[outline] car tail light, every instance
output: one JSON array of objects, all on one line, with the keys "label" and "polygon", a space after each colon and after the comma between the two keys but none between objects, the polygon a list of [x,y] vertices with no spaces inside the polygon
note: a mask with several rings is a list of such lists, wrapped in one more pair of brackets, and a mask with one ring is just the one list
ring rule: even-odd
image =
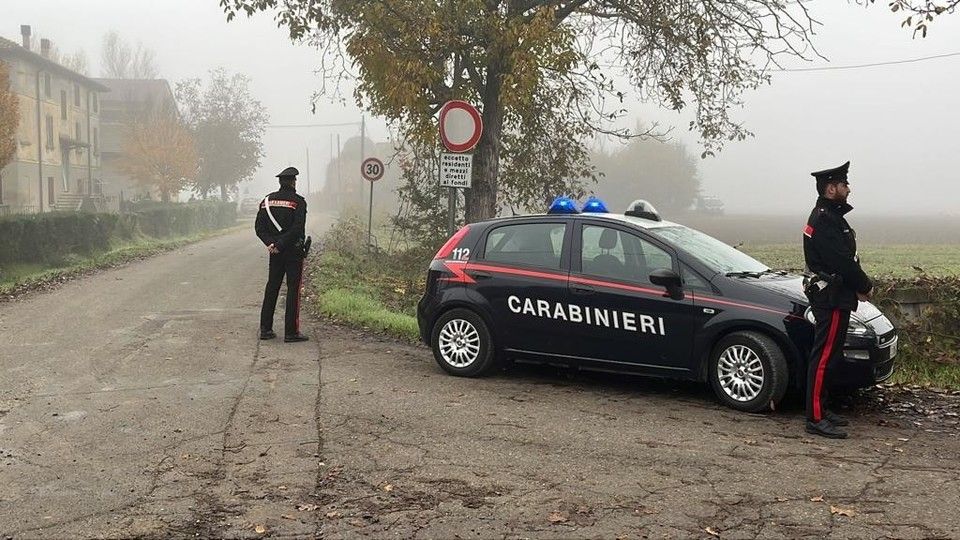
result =
[{"label": "car tail light", "polygon": [[435,255],[434,260],[443,259],[447,258],[460,241],[469,231],[469,224],[463,227],[446,241],[446,242]]}]

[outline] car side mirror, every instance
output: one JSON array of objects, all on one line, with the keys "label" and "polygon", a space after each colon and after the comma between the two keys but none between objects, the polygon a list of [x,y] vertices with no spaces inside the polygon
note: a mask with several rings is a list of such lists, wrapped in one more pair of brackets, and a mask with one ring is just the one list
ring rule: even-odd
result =
[{"label": "car side mirror", "polygon": [[663,295],[672,298],[670,299],[679,300],[684,298],[681,278],[675,271],[668,269],[659,269],[652,272],[649,276],[650,282],[655,285],[661,286],[665,288],[667,293]]}]

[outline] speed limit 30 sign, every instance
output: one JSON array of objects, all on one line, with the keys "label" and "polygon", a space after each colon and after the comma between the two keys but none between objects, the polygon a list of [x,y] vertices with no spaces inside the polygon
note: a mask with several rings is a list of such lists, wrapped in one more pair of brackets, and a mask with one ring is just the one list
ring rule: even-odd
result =
[{"label": "speed limit 30 sign", "polygon": [[361,173],[364,179],[373,182],[382,178],[384,173],[385,168],[383,162],[377,158],[372,157],[364,160],[361,165]]}]

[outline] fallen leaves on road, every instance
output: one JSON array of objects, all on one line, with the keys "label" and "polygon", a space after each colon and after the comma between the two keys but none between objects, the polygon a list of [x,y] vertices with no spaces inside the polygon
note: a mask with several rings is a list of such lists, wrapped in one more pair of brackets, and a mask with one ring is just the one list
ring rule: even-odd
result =
[{"label": "fallen leaves on road", "polygon": [[565,512],[559,511],[553,511],[548,517],[548,521],[552,523],[564,523],[568,521],[569,517]]},{"label": "fallen leaves on road", "polygon": [[256,525],[254,531],[259,534],[263,534],[267,532],[267,528],[263,525]]},{"label": "fallen leaves on road", "polygon": [[703,530],[712,536],[720,538],[720,533],[716,531],[710,527],[707,527]]},{"label": "fallen leaves on road", "polygon": [[844,508],[831,505],[830,510],[831,514],[845,516],[849,517],[853,517],[858,513],[854,509],[848,508]]},{"label": "fallen leaves on road", "polygon": [[301,504],[297,506],[297,510],[300,511],[307,511],[307,512],[319,510],[317,509],[321,508],[317,505],[313,504]]},{"label": "fallen leaves on road", "polygon": [[387,484],[382,487],[383,491],[390,492],[394,490],[394,486],[391,484]]},{"label": "fallen leaves on road", "polygon": [[823,502],[824,500],[823,496],[817,496],[810,499],[811,502]]},{"label": "fallen leaves on road", "polygon": [[340,518],[342,514],[338,511],[331,511],[326,513],[326,517],[331,519]]},{"label": "fallen leaves on road", "polygon": [[288,514],[281,514],[281,518],[287,519],[290,520],[295,520],[296,518],[295,516]]}]

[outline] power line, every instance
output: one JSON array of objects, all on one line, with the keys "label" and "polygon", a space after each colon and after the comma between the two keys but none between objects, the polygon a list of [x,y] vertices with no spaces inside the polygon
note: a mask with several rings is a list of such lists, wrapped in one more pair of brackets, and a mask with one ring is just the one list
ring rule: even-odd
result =
[{"label": "power line", "polygon": [[334,127],[357,126],[361,124],[361,122],[346,122],[342,123],[314,124],[283,125],[273,124],[265,126],[268,128],[280,129],[287,128],[305,128],[328,127]]},{"label": "power line", "polygon": [[[956,56],[960,56],[960,51],[957,52],[947,53],[916,58],[900,60],[887,61],[871,63],[851,65],[827,66],[804,68],[773,68],[765,70],[768,72],[804,72],[827,71],[859,69],[911,63],[913,63]],[[619,68],[623,66],[615,64],[597,64],[601,67],[610,68]]]},{"label": "power line", "polygon": [[803,72],[826,71],[856,69],[912,63],[944,58],[949,57],[960,56],[960,52],[955,52],[910,59],[889,61],[854,65],[832,66],[828,66],[805,68],[795,68],[773,69],[766,70],[773,72]]}]

